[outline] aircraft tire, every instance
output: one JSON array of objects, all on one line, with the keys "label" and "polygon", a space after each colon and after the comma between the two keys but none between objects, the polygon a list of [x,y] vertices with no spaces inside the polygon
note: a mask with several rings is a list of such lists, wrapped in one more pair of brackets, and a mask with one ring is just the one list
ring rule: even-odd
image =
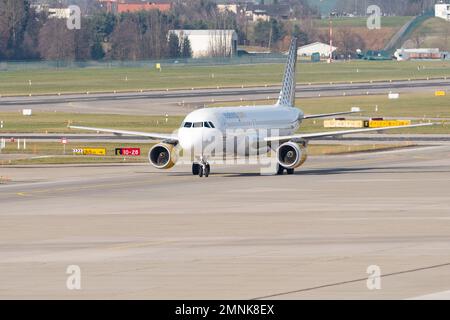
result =
[{"label": "aircraft tire", "polygon": [[200,166],[199,164],[194,162],[192,165],[192,174],[194,175],[198,175],[199,173]]}]

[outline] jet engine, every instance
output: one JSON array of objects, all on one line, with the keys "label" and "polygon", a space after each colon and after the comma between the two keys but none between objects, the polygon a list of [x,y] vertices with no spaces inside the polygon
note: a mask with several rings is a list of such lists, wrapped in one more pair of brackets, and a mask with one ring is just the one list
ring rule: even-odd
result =
[{"label": "jet engine", "polygon": [[307,157],[307,152],[305,147],[296,143],[292,142],[287,142],[278,147],[277,152],[277,160],[280,165],[287,169],[294,169],[302,165],[306,161]]},{"label": "jet engine", "polygon": [[173,167],[176,163],[178,159],[178,150],[175,145],[165,143],[161,143],[152,147],[148,154],[149,162],[155,167],[159,169],[169,169]]}]

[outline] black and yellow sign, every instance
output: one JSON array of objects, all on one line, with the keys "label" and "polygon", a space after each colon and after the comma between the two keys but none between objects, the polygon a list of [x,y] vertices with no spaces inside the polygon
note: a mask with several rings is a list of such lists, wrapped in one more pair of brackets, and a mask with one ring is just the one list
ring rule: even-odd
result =
[{"label": "black and yellow sign", "polygon": [[73,149],[73,154],[78,155],[88,155],[105,156],[106,154],[106,149],[104,148],[75,148],[77,149]]}]

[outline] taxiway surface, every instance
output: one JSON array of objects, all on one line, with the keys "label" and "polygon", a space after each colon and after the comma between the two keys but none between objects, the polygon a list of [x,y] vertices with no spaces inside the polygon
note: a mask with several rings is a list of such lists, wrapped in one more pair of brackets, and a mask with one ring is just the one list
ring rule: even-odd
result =
[{"label": "taxiway surface", "polygon": [[[147,165],[97,165],[0,167],[4,184],[0,185],[0,298],[168,298],[172,299],[221,298],[247,299],[260,298],[274,299],[323,298],[414,298],[448,291],[450,286],[450,148],[447,144],[394,151],[334,156],[313,157],[293,176],[260,176],[257,166],[214,166],[208,179],[191,176],[189,166],[176,167],[174,171],[158,171]],[[81,267],[81,290],[68,291],[66,269],[70,264]],[[381,290],[367,289],[367,268],[374,265],[381,269]]]}]

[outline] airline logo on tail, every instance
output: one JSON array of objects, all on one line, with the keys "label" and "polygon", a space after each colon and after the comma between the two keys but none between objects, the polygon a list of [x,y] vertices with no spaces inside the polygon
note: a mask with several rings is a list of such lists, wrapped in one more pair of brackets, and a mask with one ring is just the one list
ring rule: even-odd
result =
[{"label": "airline logo on tail", "polygon": [[291,42],[288,54],[288,60],[287,62],[283,80],[282,87],[279,98],[277,104],[279,106],[283,106],[294,107],[295,103],[296,76],[297,51],[297,38],[294,37]]}]

